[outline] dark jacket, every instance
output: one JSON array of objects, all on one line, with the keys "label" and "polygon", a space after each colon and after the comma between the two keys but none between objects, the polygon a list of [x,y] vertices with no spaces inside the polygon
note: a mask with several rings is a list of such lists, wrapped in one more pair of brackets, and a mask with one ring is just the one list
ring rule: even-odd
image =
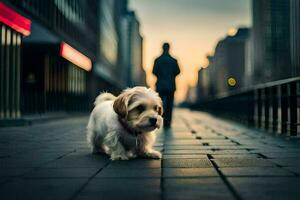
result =
[{"label": "dark jacket", "polygon": [[175,80],[176,76],[180,73],[180,70],[176,59],[174,59],[171,55],[167,53],[163,53],[161,56],[156,59],[154,63],[153,72],[152,72],[157,78],[156,86],[156,90],[159,92],[174,92],[176,89],[176,85]]}]

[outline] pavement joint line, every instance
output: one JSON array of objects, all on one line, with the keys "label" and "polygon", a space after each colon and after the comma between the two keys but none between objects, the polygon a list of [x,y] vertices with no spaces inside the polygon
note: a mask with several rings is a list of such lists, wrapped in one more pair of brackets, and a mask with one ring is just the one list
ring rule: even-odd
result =
[{"label": "pavement joint line", "polygon": [[300,175],[300,174],[297,173],[292,171],[293,170],[290,170],[279,164],[275,164],[276,167],[283,169],[293,174],[297,177],[299,177]]},{"label": "pavement joint line", "polygon": [[287,168],[285,168],[282,166],[280,167],[278,167],[285,170],[293,174],[297,177],[299,177],[300,175],[300,174],[291,170]]},{"label": "pavement joint line", "polygon": [[105,165],[96,172],[90,177],[88,179],[74,194],[70,197],[70,200],[72,200],[76,199],[78,195],[82,192],[92,179],[96,177],[99,173],[111,163],[111,161],[108,161]]},{"label": "pavement joint line", "polygon": [[74,152],[76,152],[76,149],[74,149],[74,150],[66,153],[62,155],[57,157],[55,160],[58,160]]},{"label": "pavement joint line", "polygon": [[270,159],[268,157],[260,153],[255,153],[258,155],[262,158],[265,159]]},{"label": "pavement joint line", "polygon": [[234,140],[230,139],[230,141],[233,141],[231,142],[238,144],[236,145],[240,146],[242,145],[238,142]]},{"label": "pavement joint line", "polygon": [[242,200],[242,198],[240,196],[231,184],[227,179],[226,177],[218,167],[216,163],[212,160],[213,158],[214,157],[210,154],[207,154],[208,157],[213,166],[217,172],[219,176],[229,190],[233,196],[236,200]]}]

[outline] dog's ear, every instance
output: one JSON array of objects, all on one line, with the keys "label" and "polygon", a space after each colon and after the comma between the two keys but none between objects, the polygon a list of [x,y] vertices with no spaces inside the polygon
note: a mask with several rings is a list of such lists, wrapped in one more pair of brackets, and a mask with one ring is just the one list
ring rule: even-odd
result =
[{"label": "dog's ear", "polygon": [[120,95],[115,99],[115,100],[113,104],[113,108],[116,113],[122,118],[125,118],[127,115],[127,108],[128,98],[127,100],[128,95],[124,93]]}]

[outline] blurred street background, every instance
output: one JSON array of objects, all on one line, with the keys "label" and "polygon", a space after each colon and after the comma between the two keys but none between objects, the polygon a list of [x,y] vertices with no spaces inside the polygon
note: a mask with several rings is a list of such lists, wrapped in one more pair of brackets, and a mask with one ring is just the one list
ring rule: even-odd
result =
[{"label": "blurred street background", "polygon": [[177,79],[176,104],[183,106],[203,110],[236,120],[249,125],[275,132],[294,136],[298,135],[300,122],[299,95],[300,87],[298,79],[300,73],[299,0],[252,0],[238,1],[230,0],[222,1],[190,0],[186,1],[178,0],[170,1],[124,0],[120,1],[112,0],[70,1],[0,0],[1,17],[1,42],[0,69],[1,73],[0,104],[0,125],[23,125],[35,119],[62,117],[71,112],[86,112],[91,110],[95,96],[102,91],[108,91],[117,94],[125,88],[140,85],[155,88],[155,79],[151,72],[155,57],[161,54],[161,44],[168,41],[171,45],[171,53],[177,58],[182,72]]},{"label": "blurred street background", "polygon": [[161,44],[168,41],[171,45],[171,54],[177,58],[182,72],[177,79],[176,104],[213,113],[239,121],[243,123],[270,131],[295,136],[299,133],[300,113],[299,99],[300,87],[298,78],[300,73],[299,0],[248,0],[242,1],[228,0],[222,1],[190,0],[186,1],[178,0],[171,1],[125,0],[120,1],[112,0],[70,1],[0,0],[0,7],[0,37],[1,42],[0,69],[0,126],[25,124],[33,120],[64,117],[69,113],[80,113],[90,111],[96,95],[103,91],[107,91],[117,94],[125,88],[140,85],[155,88],[155,78],[151,73],[155,57],[161,54]]}]

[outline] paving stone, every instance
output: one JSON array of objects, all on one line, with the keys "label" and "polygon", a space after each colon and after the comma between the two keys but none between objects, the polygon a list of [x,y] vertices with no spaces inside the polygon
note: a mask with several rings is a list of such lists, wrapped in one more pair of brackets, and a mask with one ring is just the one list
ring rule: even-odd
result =
[{"label": "paving stone", "polygon": [[164,159],[163,162],[163,168],[208,168],[213,167],[209,159],[179,159],[175,158],[177,159]]},{"label": "paving stone", "polygon": [[30,158],[26,159],[19,159],[21,160],[15,159],[1,159],[0,162],[0,170],[9,169],[26,168],[32,168],[39,167],[51,161],[51,159],[35,159],[31,160]]},{"label": "paving stone", "polygon": [[178,158],[207,158],[207,155],[205,154],[164,154],[163,157],[163,159]]},{"label": "paving stone", "polygon": [[0,177],[0,185],[6,183],[8,180],[8,178],[4,178]]},{"label": "paving stone", "polygon": [[79,179],[18,179],[14,181],[3,184],[0,188],[1,199],[6,200],[19,200],[23,199],[38,200],[54,200],[52,199],[61,200],[69,199],[88,181],[84,177]]},{"label": "paving stone", "polygon": [[81,191],[76,200],[85,200],[90,199],[88,200],[111,199],[143,199],[147,200],[160,199],[161,195],[160,184],[160,179],[155,178],[151,179],[122,179],[112,178],[114,179],[106,178],[95,178],[89,182],[87,186]]},{"label": "paving stone", "polygon": [[298,166],[294,167],[287,167],[283,168],[286,169],[294,173],[298,173],[296,174],[300,175],[300,166],[296,167]]},{"label": "paving stone", "polygon": [[281,200],[285,199],[294,200],[299,200],[300,192],[299,188],[300,186],[300,178],[290,177],[262,177],[264,178],[258,177],[253,177],[241,178],[233,177],[228,179],[242,199],[249,200],[257,199],[270,200]]},{"label": "paving stone", "polygon": [[164,192],[163,199],[174,200],[189,200],[208,199],[212,199],[216,200],[221,199],[227,200],[234,199],[229,191],[220,178],[216,178],[212,177],[207,178],[201,177],[203,178],[165,178],[163,184]]},{"label": "paving stone", "polygon": [[300,158],[300,153],[299,155],[300,150],[299,152],[295,153],[297,152],[292,153],[288,153],[274,152],[269,152],[263,153],[263,155],[269,158]]},{"label": "paving stone", "polygon": [[161,160],[147,159],[136,159],[132,160],[118,161],[113,161],[106,167],[109,168],[119,169],[124,168],[132,169],[149,168],[161,168]]},{"label": "paving stone", "polygon": [[196,135],[196,139],[203,140],[221,140],[225,139],[225,136],[216,135],[210,134],[212,135],[207,134],[207,135],[197,133]]},{"label": "paving stone", "polygon": [[245,154],[250,153],[249,151],[241,149],[236,149],[238,150],[216,150],[210,154],[216,155],[217,154],[232,154],[230,155],[237,154]]},{"label": "paving stone", "polygon": [[165,149],[164,154],[171,155],[177,155],[192,154],[209,154],[214,152],[211,150],[166,150]]},{"label": "paving stone", "polygon": [[58,159],[42,167],[45,168],[91,168],[101,168],[105,166],[108,162],[110,162],[107,156],[100,155],[86,154],[80,154],[76,155],[72,155],[64,157],[60,159]]},{"label": "paving stone", "polygon": [[223,145],[232,144],[236,145],[236,143],[233,143],[231,140],[227,139],[220,139],[216,140],[208,139],[200,139],[202,140],[197,140],[202,143],[207,143],[212,145],[216,144],[217,145]]},{"label": "paving stone", "polygon": [[276,167],[235,167],[233,168],[220,168],[221,172],[226,176],[276,176],[294,176],[294,174],[282,168]]},{"label": "paving stone", "polygon": [[189,140],[191,139],[195,139],[195,136],[190,133],[183,133],[185,134],[170,135],[165,137],[166,139],[171,140],[179,139],[181,140],[185,139]]},{"label": "paving stone", "polygon": [[212,160],[217,164],[218,167],[246,167],[253,166],[257,167],[268,166],[275,166],[275,164],[265,159],[255,158],[217,158]]},{"label": "paving stone", "polygon": [[159,168],[145,168],[147,169],[141,168],[130,169],[128,168],[105,168],[94,178],[160,178],[161,176],[161,169]]},{"label": "paving stone", "polygon": [[206,146],[209,147],[211,149],[215,149],[216,151],[227,150],[225,151],[229,150],[233,150],[236,151],[234,150],[248,151],[249,148],[251,148],[251,147],[247,147],[239,145],[225,145],[227,146],[219,145],[209,145],[211,146]]},{"label": "paving stone", "polygon": [[199,140],[191,139],[193,140],[182,140],[170,141],[166,141],[165,144],[168,145],[201,145],[201,141],[200,143]]},{"label": "paving stone", "polygon": [[23,175],[28,172],[32,171],[35,168],[21,168],[21,165],[20,168],[11,168],[1,169],[0,172],[0,177],[17,177]]},{"label": "paving stone", "polygon": [[286,166],[300,166],[300,160],[297,158],[278,158],[280,159],[274,158],[276,159],[269,159],[273,162],[277,164],[285,167]]},{"label": "paving stone", "polygon": [[163,171],[163,177],[168,178],[173,178],[188,177],[192,178],[203,177],[213,177],[211,176],[217,177],[218,175],[218,174],[214,168],[164,168]]},{"label": "paving stone", "polygon": [[165,145],[164,148],[164,150],[200,150],[211,149],[211,147],[196,145]]},{"label": "paving stone", "polygon": [[215,158],[262,158],[259,155],[255,154],[212,154],[212,157]]},{"label": "paving stone", "polygon": [[277,148],[279,149],[275,148],[263,148],[259,149],[255,149],[250,152],[257,153],[263,153],[261,154],[268,153],[298,153],[300,152],[299,150],[291,149],[283,149]]},{"label": "paving stone", "polygon": [[100,168],[46,168],[48,169],[43,168],[42,169],[38,169],[24,175],[25,178],[88,178],[95,174]]},{"label": "paving stone", "polygon": [[172,130],[175,132],[186,132],[190,131],[187,127],[183,126],[179,127],[177,127],[173,125],[172,126]]}]

